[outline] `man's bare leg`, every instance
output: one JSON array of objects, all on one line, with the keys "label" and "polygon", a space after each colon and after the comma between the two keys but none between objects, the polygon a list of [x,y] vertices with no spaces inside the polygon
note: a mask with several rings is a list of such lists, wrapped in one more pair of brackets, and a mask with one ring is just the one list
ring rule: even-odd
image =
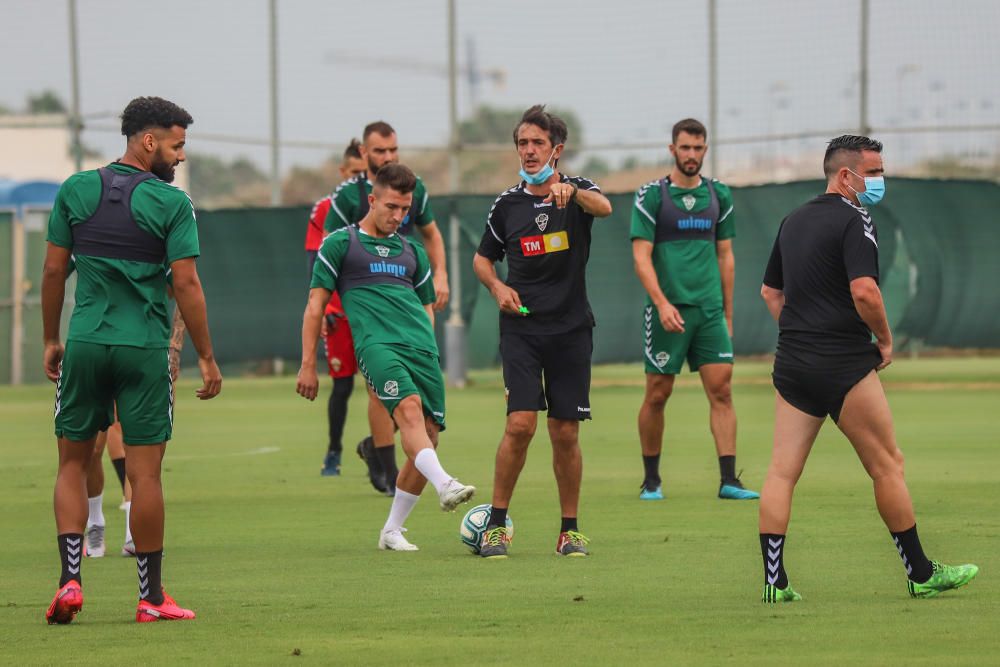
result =
[{"label": "man's bare leg", "polygon": [[562,420],[549,418],[547,424],[553,449],[553,466],[559,493],[561,516],[565,519],[569,518],[576,519],[578,515],[579,498],[582,479],[582,455],[579,445],[579,420]]},{"label": "man's bare leg", "polygon": [[[417,550],[416,546],[411,543],[403,536],[405,522],[415,506],[428,480],[420,472],[409,455],[396,480],[396,490],[387,520],[380,534],[379,549],[409,551]],[[440,427],[429,417],[425,417],[425,431],[435,450],[437,449]]]},{"label": "man's bare leg", "polygon": [[884,522],[891,532],[903,531],[916,524],[911,498],[904,479],[904,458],[896,443],[891,412],[880,381],[876,373],[872,371],[849,391],[845,398],[837,425],[850,441],[873,483],[876,504]]},{"label": "man's bare leg", "polygon": [[659,466],[662,449],[664,428],[664,412],[666,403],[672,392],[675,376],[647,372],[644,398],[638,416],[638,428],[644,468],[644,478],[641,495],[644,499],[657,500],[662,498],[661,481]]}]

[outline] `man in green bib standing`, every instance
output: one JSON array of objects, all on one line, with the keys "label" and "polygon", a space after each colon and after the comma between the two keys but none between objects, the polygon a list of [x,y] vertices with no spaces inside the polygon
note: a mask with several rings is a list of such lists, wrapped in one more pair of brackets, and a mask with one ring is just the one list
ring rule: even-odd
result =
[{"label": "man in green bib standing", "polygon": [[[193,204],[185,192],[171,184],[176,166],[185,159],[186,128],[193,120],[183,108],[156,96],[132,99],[122,114],[122,134],[128,138],[124,157],[106,167],[77,173],[62,184],[50,215],[42,287],[45,373],[56,384],[55,433],[58,439],[59,463],[54,496],[55,515],[62,570],[58,590],[45,615],[49,624],[68,624],[83,607],[81,563],[83,532],[88,513],[86,475],[98,432],[107,429],[114,420],[116,406],[126,448],[126,474],[132,487],[131,530],[136,550],[139,581],[138,622],[194,619],[194,612],[180,607],[161,587],[164,507],[160,474],[166,443],[171,438],[174,400],[168,352],[171,328],[167,301],[170,284],[196,350],[204,386],[195,392],[200,399],[211,399],[221,391],[222,376],[214,359],[208,327],[205,301],[194,261],[200,252]],[[79,274],[65,348],[60,340],[60,320],[67,274],[73,269]]]},{"label": "man in green bib standing", "polygon": [[707,149],[707,129],[698,120],[686,119],[674,124],[670,151],[676,162],[668,177],[643,185],[636,193],[630,230],[636,272],[647,294],[643,317],[643,350],[647,384],[638,422],[645,474],[639,497],[644,500],[662,500],[663,496],[659,465],[664,427],[664,409],[677,375],[687,359],[690,370],[699,372],[710,406],[710,425],[718,457],[720,473],[719,499],[756,499],[760,495],[744,488],[735,470],[736,438],[736,418],[731,393],[733,354],[733,290],[735,266],[731,243],[736,230],[730,189],[720,181],[699,175]]}]

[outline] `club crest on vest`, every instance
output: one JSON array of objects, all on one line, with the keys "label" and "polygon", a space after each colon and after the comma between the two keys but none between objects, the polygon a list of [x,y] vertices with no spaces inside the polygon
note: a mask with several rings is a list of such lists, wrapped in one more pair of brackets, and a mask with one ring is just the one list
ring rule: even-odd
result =
[{"label": "club crest on vest", "polygon": [[542,213],[535,217],[535,222],[541,232],[546,229],[548,223],[549,217],[546,213]]},{"label": "club crest on vest", "polygon": [[691,211],[696,202],[696,197],[690,194],[685,194],[682,198],[682,202],[685,207],[687,211]]},{"label": "club crest on vest", "polygon": [[375,249],[380,257],[384,258],[388,257],[390,250],[389,248],[381,245],[377,245]]},{"label": "club crest on vest", "polygon": [[398,382],[391,380],[385,383],[383,389],[384,393],[389,396],[397,396],[399,391],[398,386]]}]

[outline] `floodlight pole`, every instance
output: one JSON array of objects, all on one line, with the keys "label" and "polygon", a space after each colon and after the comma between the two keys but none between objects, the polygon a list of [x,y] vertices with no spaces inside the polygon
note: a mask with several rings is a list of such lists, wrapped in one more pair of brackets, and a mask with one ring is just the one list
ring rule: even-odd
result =
[{"label": "floodlight pole", "polygon": [[[709,0],[708,5],[708,74],[709,130],[710,136],[717,136],[718,130],[718,56],[716,0]],[[719,178],[718,163],[718,145],[709,150],[710,172],[712,177]]]},{"label": "floodlight pole", "polygon": [[459,155],[460,147],[458,130],[457,107],[456,27],[455,10],[455,0],[448,0],[448,45],[449,89],[449,191],[451,202],[449,221],[448,258],[450,281],[450,315],[445,325],[446,377],[452,386],[465,387],[467,377],[466,368],[467,344],[465,323],[462,314],[462,271],[460,258],[461,240],[461,231],[456,198],[460,186]]},{"label": "floodlight pole", "polygon": [[71,82],[71,115],[69,120],[71,139],[71,151],[76,172],[82,171],[83,153],[81,138],[82,125],[81,121],[79,83],[76,0],[68,0],[68,12]]},{"label": "floodlight pole", "polygon": [[277,0],[269,0],[270,23],[269,27],[270,59],[270,128],[271,172],[270,177],[271,193],[270,202],[272,206],[279,206],[281,202],[281,187],[279,161],[278,84],[278,46],[277,23]]},{"label": "floodlight pole", "polygon": [[859,72],[859,134],[866,137],[871,131],[868,116],[868,97],[869,93],[868,78],[869,28],[870,5],[868,0],[860,0],[860,50],[859,57],[860,61]]}]

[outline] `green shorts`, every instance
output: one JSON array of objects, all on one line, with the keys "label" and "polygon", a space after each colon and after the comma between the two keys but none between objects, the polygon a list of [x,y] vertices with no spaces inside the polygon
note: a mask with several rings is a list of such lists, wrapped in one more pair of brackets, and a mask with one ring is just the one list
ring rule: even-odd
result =
[{"label": "green shorts", "polygon": [[55,412],[55,435],[73,441],[86,441],[114,423],[116,405],[125,443],[129,445],[159,444],[171,439],[173,415],[173,389],[169,371],[167,348],[142,348],[70,341],[66,345],[56,389]]},{"label": "green shorts", "polygon": [[401,400],[413,394],[419,395],[425,415],[433,418],[443,431],[445,427],[445,390],[438,355],[401,345],[375,344],[357,352],[358,367],[370,386],[391,415]]},{"label": "green shorts", "polygon": [[733,348],[724,314],[720,308],[707,311],[697,306],[679,306],[678,310],[683,318],[685,331],[681,333],[670,333],[665,331],[660,323],[655,305],[647,304],[644,311],[643,329],[644,333],[644,360],[646,373],[676,375],[681,371],[685,358],[692,373],[703,365],[715,363],[733,363]]}]

